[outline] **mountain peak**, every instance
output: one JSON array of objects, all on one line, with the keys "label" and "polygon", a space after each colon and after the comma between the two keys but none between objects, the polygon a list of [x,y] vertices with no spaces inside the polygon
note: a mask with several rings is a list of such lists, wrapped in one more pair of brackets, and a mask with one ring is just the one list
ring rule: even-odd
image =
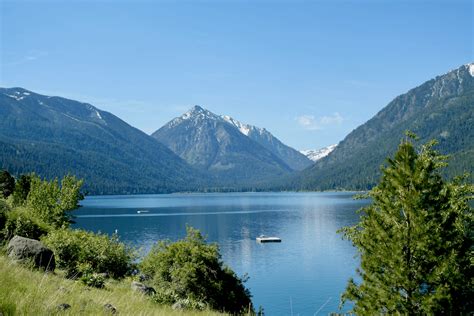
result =
[{"label": "mountain peak", "polygon": [[181,116],[181,118],[186,119],[192,118],[211,119],[217,119],[218,117],[217,115],[202,107],[198,105],[195,105],[187,112]]},{"label": "mountain peak", "polygon": [[208,111],[206,110],[199,105],[195,105],[188,111],[191,112],[201,112]]},{"label": "mountain peak", "polygon": [[152,136],[169,147],[173,151],[187,161],[192,164],[228,171],[235,168],[243,168],[248,175],[247,170],[236,157],[241,156],[253,160],[253,156],[261,158],[267,166],[272,165],[271,169],[275,171],[275,166],[279,170],[302,170],[310,165],[311,161],[302,154],[284,144],[265,129],[243,123],[227,115],[217,115],[196,104],[188,111],[179,117],[177,117],[153,133]]},{"label": "mountain peak", "polygon": [[314,162],[323,158],[330,154],[335,148],[336,148],[337,144],[335,144],[316,150],[311,149],[307,150],[301,150],[300,152]]}]

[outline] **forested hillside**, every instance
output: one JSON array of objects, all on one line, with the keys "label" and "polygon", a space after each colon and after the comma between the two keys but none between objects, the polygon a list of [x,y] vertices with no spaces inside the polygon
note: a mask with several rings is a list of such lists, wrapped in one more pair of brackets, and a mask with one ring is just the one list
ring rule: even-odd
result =
[{"label": "forested hillside", "polygon": [[85,190],[91,193],[101,194],[150,193],[170,192],[180,190],[195,190],[201,181],[206,181],[206,176],[196,171],[167,148],[148,135],[131,126],[112,114],[98,109],[91,105],[59,97],[51,97],[38,94],[20,88],[2,89],[0,91],[0,169],[6,169],[14,174],[34,172],[43,177],[52,178],[71,173],[85,179]]},{"label": "forested hillside", "polygon": [[384,108],[374,117],[353,131],[337,146],[333,152],[297,176],[287,180],[283,187],[289,188],[311,190],[322,190],[341,189],[362,190],[370,188],[377,182],[380,176],[380,167],[384,162],[386,157],[393,155],[406,130],[410,130],[419,136],[422,143],[435,138],[440,142],[435,148],[443,154],[451,155],[449,166],[445,171],[446,177],[465,172],[470,172],[472,182],[474,170],[474,64],[466,65],[430,80],[404,94],[397,97]]}]

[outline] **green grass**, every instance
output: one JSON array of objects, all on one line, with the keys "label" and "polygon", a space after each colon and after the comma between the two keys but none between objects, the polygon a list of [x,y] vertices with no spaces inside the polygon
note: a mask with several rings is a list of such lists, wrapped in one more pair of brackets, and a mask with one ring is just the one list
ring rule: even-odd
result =
[{"label": "green grass", "polygon": [[[171,307],[159,305],[153,302],[147,297],[132,291],[130,287],[131,279],[126,279],[119,281],[112,280],[106,283],[105,289],[96,289],[85,286],[78,282],[65,279],[60,271],[55,273],[45,273],[13,262],[0,253],[0,314],[7,315],[103,315],[110,315],[103,306],[108,303],[116,308],[119,315],[223,315],[212,311],[175,311]],[[63,303],[68,303],[72,307],[64,311],[59,311],[57,306]]]}]

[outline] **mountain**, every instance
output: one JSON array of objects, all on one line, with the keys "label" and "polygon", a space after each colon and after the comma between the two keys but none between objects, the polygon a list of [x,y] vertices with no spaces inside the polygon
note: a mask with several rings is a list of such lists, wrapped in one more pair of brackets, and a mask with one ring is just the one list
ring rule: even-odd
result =
[{"label": "mountain", "polygon": [[327,156],[328,155],[336,148],[337,144],[335,144],[316,150],[311,150],[313,149],[307,150],[302,150],[301,153],[314,162],[315,162]]},{"label": "mountain", "polygon": [[41,176],[49,178],[60,177],[67,173],[71,173],[85,179],[85,189],[93,193],[103,194],[120,193],[155,193],[194,189],[198,185],[196,179],[207,179],[196,171],[166,147],[148,135],[131,126],[112,114],[98,109],[92,105],[59,97],[44,96],[21,88],[0,88],[0,168],[4,168],[15,174],[30,172],[34,171]]},{"label": "mountain", "polygon": [[[291,156],[291,150],[267,132],[248,125],[243,124],[230,118],[217,115],[199,106],[194,106],[191,110],[169,122],[152,134],[153,137],[162,143],[190,164],[200,169],[211,173],[219,178],[221,183],[227,186],[234,185],[241,186],[252,185],[265,179],[278,177],[289,173],[293,170],[285,163],[284,159],[275,154],[277,146],[271,150],[267,148],[272,140],[287,154],[286,159]],[[266,134],[268,142],[265,146],[256,141],[250,135],[265,134],[260,137],[263,143]]]},{"label": "mountain", "polygon": [[317,190],[338,189],[346,189],[361,190],[370,188],[376,184],[380,176],[380,167],[385,161],[386,157],[393,155],[406,129],[415,132],[420,138],[420,143],[436,138],[439,142],[436,148],[441,153],[451,155],[449,166],[445,171],[445,175],[449,177],[466,171],[471,173],[470,179],[472,183],[474,170],[474,64],[467,64],[428,81],[404,94],[397,97],[371,119],[351,132],[328,156],[318,161],[311,167],[305,170],[290,182],[292,188]]},{"label": "mountain", "polygon": [[288,165],[292,170],[303,170],[314,163],[303,154],[292,148],[284,144],[264,128],[260,128],[250,125],[242,123],[228,116],[221,116],[221,118],[238,128],[240,132],[258,143],[274,154]]}]

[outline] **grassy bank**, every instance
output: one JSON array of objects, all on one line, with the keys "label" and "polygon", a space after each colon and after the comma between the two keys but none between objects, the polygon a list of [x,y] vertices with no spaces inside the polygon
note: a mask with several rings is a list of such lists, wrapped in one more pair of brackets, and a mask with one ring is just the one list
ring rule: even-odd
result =
[{"label": "grassy bank", "polygon": [[[132,291],[130,287],[131,279],[126,279],[119,281],[113,280],[106,283],[105,289],[96,289],[85,286],[80,283],[65,279],[60,271],[55,273],[45,273],[14,263],[2,254],[0,258],[0,312],[4,315],[75,315],[79,314],[86,315],[110,315],[111,313],[104,308],[104,304],[112,304],[120,315],[222,315],[212,311],[175,311],[171,307],[159,305],[153,302],[147,297]],[[66,310],[59,310],[58,306],[65,303],[70,304],[70,308]]]}]

